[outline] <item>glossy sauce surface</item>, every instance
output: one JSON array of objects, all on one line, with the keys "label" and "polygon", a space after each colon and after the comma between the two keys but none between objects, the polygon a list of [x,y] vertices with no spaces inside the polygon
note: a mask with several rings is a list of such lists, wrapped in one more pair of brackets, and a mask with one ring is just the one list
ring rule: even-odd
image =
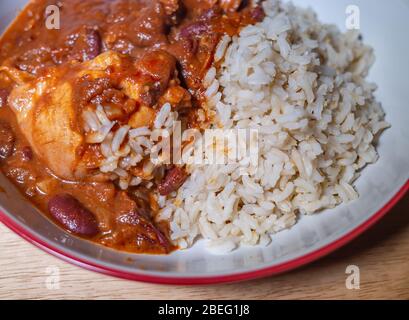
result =
[{"label": "glossy sauce surface", "polygon": [[[132,119],[136,127],[154,117],[159,105],[172,100],[186,126],[197,127],[196,111],[200,109],[202,89],[201,80],[213,61],[213,53],[223,33],[236,34],[241,26],[261,20],[263,14],[260,8],[252,6],[245,1],[186,0],[71,0],[59,1],[62,27],[58,30],[46,29],[46,6],[55,4],[54,0],[37,0],[31,2],[2,37],[0,41],[0,94],[0,166],[3,173],[42,211],[67,231],[113,248],[132,252],[164,254],[176,249],[170,242],[166,223],[155,223],[155,215],[159,212],[154,191],[141,186],[124,191],[104,176],[95,172],[97,163],[101,155],[97,146],[83,143],[81,139],[86,135],[77,120],[85,108],[102,104],[109,107],[112,118],[119,122],[129,122],[135,111],[141,111],[145,117]],[[24,130],[29,124],[18,119],[9,104],[16,103],[10,95],[17,86],[28,83],[34,83],[37,79],[45,79],[50,94],[41,96],[39,113],[55,102],[55,93],[65,88],[72,92],[75,108],[70,123],[79,133],[80,147],[75,148],[75,171],[71,168],[64,152],[53,140],[47,150],[39,135],[26,135]],[[163,175],[155,180],[155,186],[162,195],[173,191],[186,179],[182,168],[166,167]],[[118,65],[105,67],[96,75],[86,71],[90,64],[103,58],[121,61]],[[143,88],[135,94],[124,94],[124,83],[129,83],[131,88]],[[47,158],[42,155],[43,149],[50,153]],[[27,94],[27,100],[33,99]]]}]

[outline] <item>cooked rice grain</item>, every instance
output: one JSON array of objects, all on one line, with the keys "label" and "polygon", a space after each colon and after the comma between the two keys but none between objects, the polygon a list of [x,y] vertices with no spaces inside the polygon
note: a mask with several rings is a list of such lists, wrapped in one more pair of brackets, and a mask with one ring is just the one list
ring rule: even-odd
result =
[{"label": "cooked rice grain", "polygon": [[276,0],[268,0],[263,3],[266,16],[262,22],[242,29],[240,35],[231,39],[226,35],[218,46],[216,60],[221,60],[222,64],[218,71],[212,66],[204,80],[210,110],[216,113],[215,124],[224,129],[241,128],[259,129],[259,162],[256,169],[249,164],[229,165],[201,165],[189,166],[191,176],[174,197],[161,201],[163,219],[171,220],[172,239],[183,248],[191,246],[195,240],[201,237],[209,240],[209,249],[224,253],[234,249],[241,244],[249,245],[266,244],[270,243],[270,235],[294,225],[299,214],[309,214],[357,199],[358,195],[353,187],[353,183],[365,165],[376,161],[378,157],[374,147],[374,138],[387,126],[381,106],[375,99],[373,93],[377,86],[364,81],[374,58],[372,49],[364,45],[356,32],[341,33],[335,26],[320,24],[313,11],[298,8],[289,3],[282,3]]}]

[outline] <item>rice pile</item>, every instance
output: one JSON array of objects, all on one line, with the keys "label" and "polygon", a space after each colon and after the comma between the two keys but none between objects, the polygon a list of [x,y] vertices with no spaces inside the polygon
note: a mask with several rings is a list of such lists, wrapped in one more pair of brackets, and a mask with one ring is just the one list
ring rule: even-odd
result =
[{"label": "rice pile", "polygon": [[239,36],[232,39],[225,35],[217,49],[216,60],[224,57],[219,66],[211,68],[206,77],[208,107],[215,115],[214,127],[227,129],[236,128],[248,128],[257,129],[259,133],[259,160],[257,166],[246,163],[227,165],[192,165],[188,167],[191,176],[177,194],[167,199],[160,197],[160,204],[163,208],[160,219],[170,220],[172,238],[182,249],[191,246],[200,236],[208,240],[208,248],[220,252],[228,252],[240,245],[267,245],[271,240],[271,235],[295,224],[299,214],[311,214],[359,198],[353,184],[362,168],[378,159],[374,144],[379,133],[389,126],[385,121],[381,106],[374,98],[375,85],[365,81],[368,71],[374,60],[372,49],[364,45],[356,32],[341,33],[335,26],[321,24],[313,11],[296,7],[276,0],[268,0],[263,3],[266,16],[262,22],[242,29]]}]

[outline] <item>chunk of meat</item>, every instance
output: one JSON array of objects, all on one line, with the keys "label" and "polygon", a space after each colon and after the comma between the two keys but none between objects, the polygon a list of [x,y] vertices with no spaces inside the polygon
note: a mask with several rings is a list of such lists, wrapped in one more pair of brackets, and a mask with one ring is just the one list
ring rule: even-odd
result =
[{"label": "chunk of meat", "polygon": [[211,26],[208,22],[204,21],[197,21],[199,22],[192,23],[181,29],[180,34],[179,36],[183,38],[191,38],[199,36],[209,31],[211,27]]},{"label": "chunk of meat", "polygon": [[172,86],[174,87],[170,87],[160,99],[158,104],[162,105],[168,102],[175,110],[180,109],[188,108],[192,107],[192,98],[190,93],[185,89],[179,86]]},{"label": "chunk of meat", "polygon": [[[103,94],[105,90],[109,89],[111,86],[111,80],[107,77],[101,77],[94,80],[90,75],[86,75],[80,80],[79,91],[79,96],[82,103],[89,103],[93,100],[98,98],[99,96]],[[97,101],[100,103],[103,101]]]},{"label": "chunk of meat", "polygon": [[[135,227],[137,226],[140,227],[140,231],[135,233],[134,238],[140,248],[147,242],[152,245],[159,244],[164,250],[166,254],[170,251],[171,245],[169,241],[159,229],[137,211],[134,211],[118,217],[118,221],[119,223]],[[133,228],[135,231],[139,229]]]},{"label": "chunk of meat", "polygon": [[[101,54],[94,59],[87,62],[52,68],[47,76],[27,81],[16,86],[11,93],[9,99],[10,106],[16,114],[19,127],[26,137],[34,151],[57,176],[66,180],[85,180],[90,176],[93,169],[98,168],[99,157],[91,157],[85,153],[87,143],[97,143],[87,139],[87,130],[93,127],[84,115],[84,110],[95,108],[99,105],[104,105],[108,117],[111,121],[130,122],[132,127],[148,126],[153,122],[156,112],[153,108],[170,85],[175,85],[176,63],[175,58],[164,51],[156,50],[147,53],[138,60],[110,51]],[[185,91],[173,96],[177,103],[187,103],[188,96]]]},{"label": "chunk of meat", "polygon": [[77,154],[77,150],[83,143],[83,137],[78,126],[77,116],[73,100],[73,90],[71,85],[66,82],[61,82],[55,78],[47,78],[15,88],[12,92],[9,99],[11,108],[15,111],[20,128],[25,135],[33,149],[45,162],[50,169],[62,178],[72,180],[75,178],[75,169],[78,161]]},{"label": "chunk of meat", "polygon": [[13,152],[15,140],[15,137],[13,132],[12,129],[9,124],[3,121],[0,121],[0,159],[4,160],[11,156]]},{"label": "chunk of meat", "polygon": [[151,206],[148,198],[141,196],[135,189],[131,199],[132,191],[128,194],[124,192],[119,192],[116,199],[116,205],[114,209],[117,216],[117,222],[122,225],[122,235],[127,239],[132,239],[137,242],[138,246],[142,247],[147,244],[150,245],[159,245],[166,254],[170,251],[171,245],[169,241],[163,233],[154,225],[150,219],[151,214],[150,211]]},{"label": "chunk of meat", "polygon": [[146,54],[139,60],[137,62],[137,69],[143,74],[148,75],[157,82],[159,82],[158,93],[160,95],[165,91],[171,78],[172,78],[175,72],[176,68],[176,59],[171,55],[165,51],[161,50],[156,50],[158,51],[153,51]]},{"label": "chunk of meat", "polygon": [[171,79],[174,77],[176,69],[176,59],[171,55],[165,51],[161,50],[156,50],[145,54],[135,62],[135,67],[139,76],[137,77],[129,77],[121,82],[121,88],[129,97],[143,104],[151,107],[156,104],[160,96],[164,93],[168,86]]},{"label": "chunk of meat", "polygon": [[132,128],[149,127],[152,125],[156,117],[156,113],[152,108],[145,106],[141,106],[138,111],[133,114],[130,119],[128,123]]},{"label": "chunk of meat", "polygon": [[16,115],[19,126],[29,142],[33,150],[57,176],[67,180],[76,180],[85,178],[86,173],[80,165],[81,160],[79,151],[85,143],[82,118],[74,91],[75,82],[68,82],[65,77],[69,73],[69,77],[75,81],[85,76],[96,78],[106,75],[106,69],[120,66],[121,58],[113,53],[106,53],[91,61],[79,65],[75,68],[68,70],[64,68],[55,68],[50,70],[49,76],[28,81],[15,87],[11,93],[9,99],[10,106]]},{"label": "chunk of meat", "polygon": [[94,80],[107,77],[107,70],[113,72],[121,68],[127,59],[126,57],[115,52],[111,51],[108,51],[101,54],[94,59],[81,64],[78,72],[78,76],[88,76]]},{"label": "chunk of meat", "polygon": [[126,120],[128,115],[134,112],[138,105],[137,101],[131,99],[123,92],[121,90],[115,89],[116,85],[115,81],[112,81],[109,77],[93,79],[91,76],[85,76],[78,81],[77,92],[78,99],[82,105],[92,105],[97,106],[99,105],[104,106],[106,113],[110,121],[121,121]]},{"label": "chunk of meat", "polygon": [[88,210],[74,197],[68,194],[62,194],[54,196],[50,201],[48,205],[49,211],[53,218],[59,222],[62,226],[71,232],[78,235],[92,237],[99,233],[98,223],[93,213]]},{"label": "chunk of meat", "polygon": [[188,175],[184,169],[175,166],[169,170],[166,174],[165,178],[163,180],[158,186],[158,190],[161,195],[165,196],[171,194],[171,193],[176,191],[183,185],[186,180],[188,176]]},{"label": "chunk of meat", "polygon": [[[121,52],[139,52],[138,48],[146,48],[156,46],[160,44],[165,44],[167,41],[166,32],[167,34],[166,22],[168,18],[163,5],[157,0],[139,0],[137,1],[112,1],[111,11],[106,21],[109,26],[104,35],[104,41],[109,49],[121,50]],[[169,6],[169,9],[173,10],[172,6]]]}]

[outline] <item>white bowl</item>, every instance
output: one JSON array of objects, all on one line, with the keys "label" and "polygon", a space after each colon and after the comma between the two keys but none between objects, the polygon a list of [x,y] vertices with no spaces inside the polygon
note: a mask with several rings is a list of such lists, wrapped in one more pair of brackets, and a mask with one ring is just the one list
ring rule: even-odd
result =
[{"label": "white bowl", "polygon": [[[302,217],[297,225],[291,229],[273,236],[273,243],[267,247],[242,248],[232,253],[221,256],[213,255],[205,250],[201,241],[189,250],[175,252],[168,256],[135,255],[115,251],[75,237],[65,232],[39,213],[1,174],[0,185],[6,192],[0,194],[0,221],[29,241],[49,252],[66,260],[89,269],[129,279],[162,283],[187,284],[198,284],[235,281],[275,274],[289,270],[312,261],[338,248],[351,240],[375,223],[402,197],[409,188],[409,50],[409,38],[407,34],[409,27],[409,2],[402,0],[376,2],[369,0],[355,0],[354,4],[360,8],[362,33],[365,42],[373,46],[378,60],[370,73],[370,79],[378,84],[377,98],[382,102],[387,115],[387,120],[393,125],[381,137],[378,148],[380,159],[377,163],[366,168],[357,183],[357,187],[360,194],[359,200],[313,216]],[[328,1],[321,0],[295,0],[295,4],[314,7],[322,21],[336,24],[345,30],[346,8],[351,3],[347,0]],[[0,31],[4,31],[7,25],[27,1],[21,0],[2,0],[0,4]]]}]

